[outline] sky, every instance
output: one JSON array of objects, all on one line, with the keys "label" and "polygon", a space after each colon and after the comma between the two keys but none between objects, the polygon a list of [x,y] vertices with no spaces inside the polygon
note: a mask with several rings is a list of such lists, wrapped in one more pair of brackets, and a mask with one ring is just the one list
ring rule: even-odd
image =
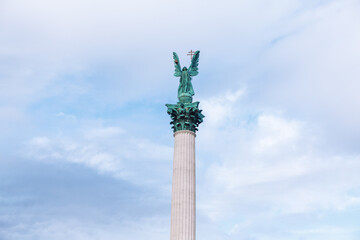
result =
[{"label": "sky", "polygon": [[164,240],[170,237],[170,220],[173,137],[165,104],[177,102],[178,78],[174,77],[172,51],[178,52],[181,66],[189,66],[188,50],[200,50],[199,74],[192,81],[195,92],[194,101],[199,101],[205,117],[196,136],[197,226],[197,239],[220,240],[360,240],[360,66],[360,2],[356,0],[251,0],[197,1],[135,0],[131,1],[59,0],[0,0],[0,240],[96,240],[131,239]]}]

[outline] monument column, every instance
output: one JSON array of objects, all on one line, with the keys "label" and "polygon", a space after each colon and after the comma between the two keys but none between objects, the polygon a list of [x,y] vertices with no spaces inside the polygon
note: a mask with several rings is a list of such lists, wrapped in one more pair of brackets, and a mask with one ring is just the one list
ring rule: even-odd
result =
[{"label": "monument column", "polygon": [[174,150],[173,169],[172,185],[171,216],[170,240],[195,240],[196,232],[196,218],[195,163],[195,140],[197,128],[203,120],[204,116],[198,108],[199,102],[192,102],[192,97],[194,93],[191,83],[191,76],[196,76],[199,56],[199,51],[197,51],[188,70],[184,67],[181,71],[179,60],[175,52],[174,54],[175,68],[175,76],[180,76],[180,83],[178,91],[178,96],[179,102],[176,104],[166,104],[168,113],[172,119],[171,123],[174,133]]},{"label": "monument column", "polygon": [[195,227],[196,223],[195,200],[195,132],[187,130],[176,131],[174,135],[174,154],[173,167],[172,190],[171,213],[171,240],[195,240]]}]

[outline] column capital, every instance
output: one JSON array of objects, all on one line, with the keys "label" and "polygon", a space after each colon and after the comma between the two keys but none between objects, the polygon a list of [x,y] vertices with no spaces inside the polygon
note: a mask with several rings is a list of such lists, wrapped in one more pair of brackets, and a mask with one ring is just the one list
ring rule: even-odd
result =
[{"label": "column capital", "polygon": [[167,108],[168,108],[167,112],[170,116],[172,121],[169,123],[173,126],[172,127],[174,133],[178,131],[186,130],[191,131],[195,133],[198,129],[197,127],[203,122],[203,118],[205,117],[201,112],[203,111],[198,108],[199,102],[187,103],[179,102],[176,104],[166,104]]}]

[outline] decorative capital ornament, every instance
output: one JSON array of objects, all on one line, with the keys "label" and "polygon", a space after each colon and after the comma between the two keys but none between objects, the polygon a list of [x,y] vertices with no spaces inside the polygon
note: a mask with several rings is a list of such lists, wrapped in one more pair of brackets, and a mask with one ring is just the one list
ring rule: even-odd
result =
[{"label": "decorative capital ornament", "polygon": [[170,123],[174,132],[182,130],[187,130],[192,131],[195,133],[198,129],[199,124],[203,122],[203,118],[205,117],[201,112],[203,111],[198,109],[199,102],[189,103],[183,103],[179,102],[176,104],[165,104],[168,108],[167,112],[170,116],[172,121]]}]

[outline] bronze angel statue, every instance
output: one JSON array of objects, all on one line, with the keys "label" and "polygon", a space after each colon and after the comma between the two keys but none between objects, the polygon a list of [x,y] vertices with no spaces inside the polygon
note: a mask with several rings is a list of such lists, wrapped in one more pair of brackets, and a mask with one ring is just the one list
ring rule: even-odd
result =
[{"label": "bronze angel statue", "polygon": [[196,76],[198,73],[198,69],[199,57],[200,51],[196,51],[191,61],[191,64],[189,68],[183,67],[183,69],[181,69],[181,68],[178,56],[174,51],[173,53],[173,57],[175,65],[175,71],[174,76],[176,77],[180,77],[180,83],[178,89],[178,98],[182,97],[183,96],[187,96],[191,97],[195,94],[192,85],[191,81],[191,77]]}]

